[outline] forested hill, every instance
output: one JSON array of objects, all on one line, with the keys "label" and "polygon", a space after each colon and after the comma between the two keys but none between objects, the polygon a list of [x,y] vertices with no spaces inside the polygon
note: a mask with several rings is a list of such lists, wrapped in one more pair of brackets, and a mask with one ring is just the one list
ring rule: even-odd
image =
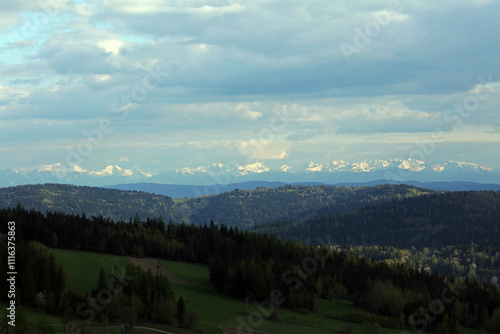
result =
[{"label": "forested hill", "polygon": [[303,223],[295,223],[283,221],[266,226],[259,226],[255,230],[261,233],[274,234],[285,240],[300,240],[306,243],[316,243],[315,238],[319,235],[329,236],[331,242],[344,245],[388,245],[398,247],[433,247],[438,248],[450,245],[464,245],[472,243],[500,245],[500,192],[488,191],[481,192],[453,192],[405,199],[363,208],[357,211],[345,214],[326,215]]},{"label": "forested hill", "polygon": [[217,223],[247,229],[258,224],[273,222],[277,220],[291,220],[297,222],[303,221],[327,214],[343,213],[359,209],[366,206],[389,201],[420,196],[425,194],[436,193],[435,191],[404,185],[389,185],[385,184],[371,187],[365,186],[353,187],[325,186],[321,185],[313,186],[287,186],[275,188],[258,188],[254,190],[236,190],[208,197],[194,198],[185,204],[191,212],[190,219],[196,223],[200,223],[212,220]]},{"label": "forested hill", "polygon": [[102,217],[111,219],[128,221],[137,214],[141,217],[162,217],[167,223],[170,219],[178,220],[179,218],[174,201],[169,197],[144,192],[124,191],[94,187],[65,185],[61,184],[27,185],[4,188],[0,188],[0,202],[1,208],[15,207],[19,204],[25,208],[43,212],[60,212],[68,214],[85,214],[89,217]]},{"label": "forested hill", "polygon": [[100,188],[53,184],[0,188],[0,208],[14,207],[20,204],[27,209],[34,209],[45,213],[49,211],[70,214],[85,214],[89,217],[98,216],[115,220],[128,220],[135,217],[137,213],[141,219],[162,217],[165,222],[172,220],[176,223],[186,222],[200,225],[213,221],[217,224],[247,229],[255,225],[286,219],[297,222],[304,221],[326,214],[343,213],[378,203],[409,198],[437,192],[406,185],[388,185],[349,187],[327,186],[287,186],[275,188],[258,188],[254,190],[239,190],[175,202],[172,198],[143,192],[127,191]]}]

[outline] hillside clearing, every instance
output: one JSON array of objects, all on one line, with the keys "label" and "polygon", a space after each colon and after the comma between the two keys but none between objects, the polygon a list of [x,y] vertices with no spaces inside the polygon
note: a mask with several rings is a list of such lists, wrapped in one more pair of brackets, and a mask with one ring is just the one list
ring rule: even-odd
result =
[{"label": "hillside clearing", "polygon": [[185,279],[170,272],[163,267],[159,263],[156,259],[150,258],[140,258],[128,257],[132,264],[138,266],[145,271],[151,271],[155,275],[163,275],[167,277],[172,283],[187,284],[193,284]]}]

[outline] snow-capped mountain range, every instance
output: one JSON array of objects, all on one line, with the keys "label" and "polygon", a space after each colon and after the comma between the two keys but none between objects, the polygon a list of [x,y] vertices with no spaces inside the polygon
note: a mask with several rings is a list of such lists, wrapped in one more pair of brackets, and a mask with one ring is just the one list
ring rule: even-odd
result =
[{"label": "snow-capped mountain range", "polygon": [[0,186],[41,183],[69,183],[79,185],[87,185],[100,186],[124,183],[145,182],[171,184],[195,184],[199,185],[222,184],[250,181],[311,182],[333,183],[354,182],[366,182],[378,180],[435,182],[436,181],[461,181],[491,183],[500,183],[500,171],[474,163],[453,161],[424,162],[419,160],[409,159],[397,159],[383,160],[375,159],[351,163],[343,160],[317,163],[312,161],[304,166],[295,166],[283,165],[275,167],[269,167],[260,162],[242,165],[233,165],[218,163],[195,167],[186,167],[178,169],[157,172],[147,171],[137,167],[126,168],[116,165],[109,165],[101,170],[90,170],[77,165],[66,165],[59,163],[48,165],[42,165],[31,168],[17,168],[0,171]]}]

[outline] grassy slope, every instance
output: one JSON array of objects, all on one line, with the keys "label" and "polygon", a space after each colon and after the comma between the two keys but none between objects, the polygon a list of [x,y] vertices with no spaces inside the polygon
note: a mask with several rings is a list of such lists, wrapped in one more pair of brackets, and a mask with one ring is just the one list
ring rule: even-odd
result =
[{"label": "grassy slope", "polygon": [[[207,266],[161,260],[158,261],[167,270],[190,281],[193,285],[172,284],[176,298],[183,297],[186,301],[186,309],[194,311],[199,317],[199,322],[197,328],[206,333],[220,333],[216,326],[220,324],[235,327],[239,326],[239,317],[248,323],[250,314],[259,315],[256,307],[250,304],[247,315],[243,314],[247,307],[245,302],[216,293],[208,282],[209,274]],[[281,334],[318,334],[329,333],[333,330],[352,328],[356,334],[366,333],[362,325],[325,318],[326,312],[338,314],[357,309],[349,302],[332,302],[321,300],[321,311],[316,314],[300,314],[288,310],[280,309],[278,318],[280,322],[264,321],[259,327],[254,327],[255,331],[260,331]],[[383,329],[383,334],[401,334],[400,330]],[[296,320],[294,324],[290,321],[292,317]]]},{"label": "grassy slope", "polygon": [[[65,322],[59,317],[48,314],[43,315],[39,310],[25,307],[23,309],[28,325],[32,332],[29,333],[36,333],[37,323],[45,316],[49,324],[57,324],[53,328],[56,334],[63,333],[67,333],[64,329]],[[103,329],[97,326],[86,327],[86,329],[88,334],[98,334],[102,333],[111,334],[122,334],[124,329],[118,328],[107,328],[105,332]],[[5,317],[5,309],[8,305],[1,303],[0,317]],[[20,312],[18,307],[16,312]]]},{"label": "grassy slope", "polygon": [[[222,295],[214,291],[209,282],[209,271],[208,266],[163,260],[157,260],[165,269],[193,283],[190,285],[171,283],[177,300],[181,295],[186,302],[186,309],[196,312],[198,318],[198,322],[194,329],[210,334],[220,334],[217,325],[224,325],[238,327],[238,317],[248,322],[248,315],[243,314],[247,308],[245,301],[239,300]],[[366,333],[362,325],[325,318],[325,313],[334,313],[338,314],[357,309],[349,302],[333,302],[321,300],[320,306],[321,310],[315,314],[300,314],[284,309],[280,309],[278,317],[280,322],[273,322],[265,320],[260,326],[253,328],[258,331],[280,334],[289,334],[293,333],[302,334],[317,334],[330,333],[334,330],[350,328],[356,333]],[[52,252],[58,262],[63,264],[70,274],[68,276],[68,287],[83,292],[88,292],[94,288],[100,266],[110,269],[116,265],[119,270],[129,262],[128,258],[94,253],[52,249]],[[194,333],[189,331],[179,329],[174,327],[143,322],[141,325],[169,330],[178,333]],[[398,334],[405,333],[399,330],[383,329],[382,334]],[[248,310],[248,314],[259,314],[257,308],[250,304]],[[480,333],[470,330],[466,333]],[[291,322],[292,317],[295,321]]]},{"label": "grassy slope", "polygon": [[79,251],[78,252],[58,249],[50,249],[57,262],[63,264],[67,272],[67,288],[73,291],[85,293],[92,291],[95,288],[99,271],[102,266],[106,272],[110,272],[115,266],[120,273],[130,262],[128,258],[104,254]]}]

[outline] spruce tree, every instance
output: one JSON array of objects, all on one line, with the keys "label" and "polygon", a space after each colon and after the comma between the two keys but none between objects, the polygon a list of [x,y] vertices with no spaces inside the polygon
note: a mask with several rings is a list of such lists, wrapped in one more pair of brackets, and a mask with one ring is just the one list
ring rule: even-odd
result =
[{"label": "spruce tree", "polygon": [[179,326],[183,328],[185,323],[186,312],[184,300],[183,300],[182,296],[181,296],[178,301],[177,306],[177,319]]}]

